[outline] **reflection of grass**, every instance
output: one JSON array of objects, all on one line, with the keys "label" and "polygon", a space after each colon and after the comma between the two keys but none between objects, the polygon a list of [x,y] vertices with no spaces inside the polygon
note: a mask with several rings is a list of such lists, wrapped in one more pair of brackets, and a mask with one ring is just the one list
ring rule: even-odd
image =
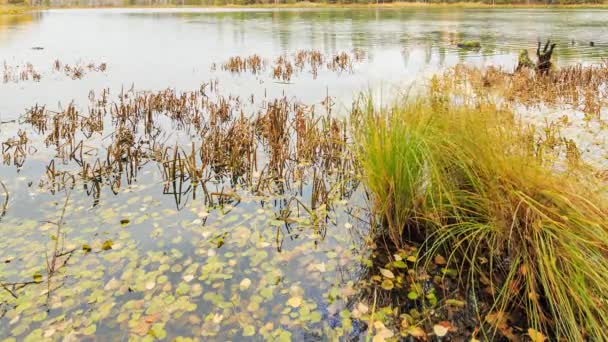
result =
[{"label": "reflection of grass", "polygon": [[608,334],[603,327],[608,326],[607,306],[604,297],[608,290],[608,207],[605,199],[589,181],[593,176],[585,174],[580,178],[558,172],[544,162],[533,132],[513,120],[513,115],[486,104],[471,107],[448,106],[442,98],[436,97],[430,100],[402,104],[388,110],[374,109],[371,103],[355,114],[362,127],[359,133],[359,153],[368,186],[374,195],[378,211],[383,217],[388,234],[397,246],[402,246],[408,235],[425,237],[426,250],[430,256],[441,250],[449,252],[448,264],[460,269],[460,278],[471,285],[483,283],[494,304],[493,312],[524,312],[529,326],[537,331],[553,334],[556,340],[585,340],[585,333],[593,340],[607,340]]},{"label": "reflection of grass", "polygon": [[[75,5],[57,6],[52,6],[55,8],[220,8],[321,8],[431,8],[435,9],[450,8],[607,8],[608,4],[600,3],[576,4],[554,4],[550,5],[540,4],[493,4],[478,2],[429,3],[415,2],[402,2],[380,3],[374,2],[353,4],[355,3],[334,3],[312,2],[305,1],[290,3],[272,4],[274,3],[262,4],[239,5],[221,1],[218,1],[213,4],[189,5],[180,6],[173,4],[164,5],[160,4],[144,5],[132,5],[124,4],[115,6],[110,4],[98,6]],[[0,14],[2,14],[2,7],[21,8],[22,13],[32,8],[22,6],[4,6],[0,5]]]},{"label": "reflection of grass", "polygon": [[30,11],[32,8],[28,6],[7,5],[0,5],[0,15],[18,15],[23,14]]},{"label": "reflection of grass", "polygon": [[468,49],[477,49],[481,48],[481,43],[478,41],[466,40],[462,42],[457,44],[457,45],[459,48]]},{"label": "reflection of grass", "polygon": [[[533,72],[527,71],[512,73],[493,66],[482,68],[471,67],[461,64],[449,69],[441,76],[436,79],[438,83],[443,90],[461,94],[475,94],[469,98],[493,96],[499,96],[509,101],[529,105],[543,103],[551,105],[566,104],[572,104],[578,107],[587,114],[588,119],[599,118],[602,110],[607,104],[605,99],[608,95],[608,89],[604,86],[608,81],[608,63],[603,63],[591,66],[573,65],[553,70],[542,77]],[[524,58],[527,54],[523,53],[524,63],[534,63]]]}]

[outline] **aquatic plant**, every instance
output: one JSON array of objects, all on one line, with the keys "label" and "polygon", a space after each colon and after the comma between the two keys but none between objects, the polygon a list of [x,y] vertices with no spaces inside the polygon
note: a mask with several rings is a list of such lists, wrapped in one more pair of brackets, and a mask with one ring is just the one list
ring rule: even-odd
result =
[{"label": "aquatic plant", "polygon": [[492,305],[490,311],[484,313],[486,322],[505,335],[511,334],[505,319],[512,312],[522,312],[529,328],[558,339],[579,340],[586,338],[601,340],[608,338],[603,326],[607,325],[605,294],[608,289],[608,267],[605,262],[608,249],[608,207],[605,199],[591,179],[558,172],[541,154],[534,131],[514,120],[512,113],[499,110],[491,104],[481,103],[476,107],[448,105],[440,100],[433,99],[415,103],[407,102],[388,109],[378,109],[368,102],[356,115],[363,124],[359,137],[359,151],[366,182],[373,193],[377,211],[383,218],[386,232],[397,247],[404,246],[406,241],[416,240],[422,243],[421,256],[433,256],[446,251],[448,267],[457,268],[461,283],[472,289],[483,289],[475,293],[478,298],[488,297]]},{"label": "aquatic plant", "polygon": [[481,43],[478,41],[468,40],[466,40],[459,43],[457,45],[458,48],[467,49],[480,49],[481,47]]},{"label": "aquatic plant", "polygon": [[[23,65],[9,65],[4,60],[3,65],[2,77],[3,83],[16,83],[31,80],[35,82],[40,82],[43,77],[41,73],[32,65],[34,64],[28,62]],[[75,80],[80,79],[88,72],[105,72],[107,69],[107,63],[98,63],[100,64],[90,63],[86,64],[78,63],[72,66],[63,63],[56,59],[52,66],[53,71],[58,72],[63,72],[67,76]]]},{"label": "aquatic plant", "polygon": [[572,65],[549,71],[541,75],[529,70],[512,73],[497,67],[478,68],[460,64],[450,69],[436,79],[442,91],[461,97],[465,100],[473,100],[490,96],[511,102],[528,106],[547,105],[568,105],[575,108],[580,109],[589,115],[589,119],[599,117],[608,97],[608,64],[601,64],[588,66],[578,65]]},{"label": "aquatic plant", "polygon": [[222,69],[228,71],[232,73],[239,73],[249,71],[253,74],[259,73],[264,67],[265,63],[259,55],[255,54],[244,58],[239,56],[234,56],[229,58],[227,62],[222,65]]},{"label": "aquatic plant", "polygon": [[[354,50],[350,52],[343,51],[335,54],[328,58],[318,50],[312,49],[301,49],[292,54],[284,54],[277,57],[271,65],[271,74],[273,78],[284,82],[290,82],[292,77],[296,74],[308,70],[313,76],[316,79],[321,68],[325,66],[329,70],[340,73],[345,71],[349,72],[353,72],[354,63],[359,63],[363,61],[365,57],[365,53],[360,50]],[[237,74],[245,72],[249,72],[255,75],[266,69],[268,63],[258,55],[252,55],[246,57],[236,56],[230,57],[227,61],[222,64],[222,70]],[[211,68],[215,70],[215,63]]]},{"label": "aquatic plant", "polygon": [[35,82],[39,82],[41,79],[41,75],[34,67],[31,63],[27,63],[24,65],[9,66],[4,60],[3,65],[3,72],[2,76],[3,80],[3,83],[8,83],[10,82],[17,83],[21,81],[29,81],[30,79]]},{"label": "aquatic plant", "polygon": [[517,63],[516,71],[520,71],[525,68],[530,69],[534,68],[535,66],[534,62],[530,59],[528,51],[525,49],[521,49],[518,58],[518,65]]},{"label": "aquatic plant", "polygon": [[107,64],[104,62],[97,64],[91,62],[86,64],[82,63],[77,63],[73,65],[65,64],[58,60],[53,61],[53,70],[57,72],[63,72],[67,76],[75,80],[80,79],[85,75],[86,71],[93,72],[105,72],[107,69]]}]

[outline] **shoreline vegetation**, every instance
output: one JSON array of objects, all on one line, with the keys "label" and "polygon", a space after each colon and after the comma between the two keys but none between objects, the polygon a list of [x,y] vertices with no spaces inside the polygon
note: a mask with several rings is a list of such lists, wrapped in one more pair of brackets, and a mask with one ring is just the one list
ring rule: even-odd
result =
[{"label": "shoreline vegetation", "polygon": [[[222,207],[247,196],[248,191],[259,197],[286,186],[308,186],[312,173],[312,194],[309,206],[295,196],[274,219],[276,225],[297,223],[321,232],[336,201],[349,199],[360,183],[365,190],[370,222],[365,221],[367,236],[361,250],[372,255],[355,287],[359,293],[347,319],[365,322],[367,333],[379,342],[397,336],[428,340],[431,336],[480,340],[606,340],[608,277],[608,221],[607,180],[601,169],[586,163],[584,149],[562,132],[575,123],[568,118],[536,126],[520,118],[516,109],[522,105],[534,111],[544,105],[554,108],[577,108],[586,114],[581,120],[588,124],[603,124],[608,78],[608,65],[553,68],[542,57],[550,53],[548,41],[542,54],[539,44],[536,63],[526,63],[513,72],[492,67],[480,68],[459,65],[433,77],[419,93],[386,106],[377,106],[369,95],[362,94],[342,119],[332,115],[329,98],[325,115],[294,100],[264,98],[260,112],[249,117],[241,103],[220,92],[217,82],[203,85],[200,90],[182,93],[169,89],[155,93],[129,91],[112,100],[108,91],[90,99],[96,109],[83,113],[75,104],[58,113],[37,104],[24,115],[24,123],[46,136],[44,142],[64,152],[68,164],[47,166],[47,178],[68,184],[80,180],[117,191],[122,187],[113,175],[123,172],[135,183],[142,164],[155,163],[163,170],[163,183],[200,188],[207,204]],[[235,74],[266,75],[285,82],[304,74],[326,72],[350,72],[364,54],[352,52],[326,56],[317,51],[302,51],[267,62],[258,55],[232,57],[215,68]],[[164,127],[158,123],[168,118],[202,139],[186,146],[153,140]],[[106,152],[89,158],[78,130],[88,137],[114,132]],[[30,139],[23,133],[7,143],[9,161],[23,164]],[[53,267],[46,276],[37,273],[27,289],[19,283],[4,283],[5,291],[16,298],[42,281],[50,283],[56,271]],[[206,184],[216,177],[228,177],[241,187],[219,192],[208,191]],[[83,252],[113,250],[111,239],[101,246],[83,245]],[[300,307],[302,299],[299,293],[287,305]],[[301,208],[308,221],[291,216]],[[105,116],[111,116],[114,127],[104,127]],[[223,237],[213,242],[219,249],[225,242]],[[255,171],[259,161],[266,163],[261,172]],[[254,321],[247,332],[260,326]],[[140,332],[147,334],[150,327],[145,325]]]},{"label": "shoreline vegetation", "polygon": [[109,3],[91,6],[70,4],[60,5],[32,5],[25,3],[14,4],[0,3],[0,15],[19,15],[34,11],[52,9],[100,9],[143,8],[162,9],[166,8],[187,9],[213,9],[218,8],[241,9],[316,9],[401,9],[411,8],[416,9],[447,9],[452,8],[475,9],[541,9],[545,8],[582,9],[591,8],[608,9],[608,2],[558,3],[522,3],[518,2],[510,3],[470,2],[439,2],[435,3],[421,2],[396,2],[384,3],[380,2],[360,3],[332,3],[303,1],[290,3],[262,3],[244,4],[228,3],[206,4],[154,4],[150,5],[142,4],[113,4]]},{"label": "shoreline vegetation", "polygon": [[[603,163],[593,164],[578,127],[601,138],[607,129],[608,61],[603,64],[554,66],[551,59],[556,44],[537,45],[535,62],[523,49],[514,70],[458,64],[436,73],[412,93],[381,106],[371,93],[358,94],[344,113],[335,113],[331,95],[314,104],[300,102],[299,97],[241,96],[224,92],[218,77],[186,92],[175,90],[175,83],[159,91],[90,89],[88,106],[73,102],[58,110],[36,102],[11,126],[19,129],[1,144],[3,163],[20,171],[30,157],[44,166],[37,187],[41,193],[66,194],[63,203],[54,199],[58,219],[41,221],[52,234],[43,254],[35,256],[24,243],[4,263],[16,269],[0,278],[0,318],[11,324],[11,335],[31,340],[62,335],[80,337],[113,333],[159,339],[182,333],[221,339],[261,336],[268,340],[292,341],[292,332],[324,324],[317,336],[379,341],[414,340],[608,341],[608,140],[591,141],[602,153]],[[210,69],[228,77],[245,75],[287,84],[300,77],[352,74],[366,58],[366,51],[354,50],[326,54],[314,49],[284,53],[269,60],[260,55],[236,56],[212,64]],[[122,214],[98,212],[79,222],[70,203],[85,189],[96,205],[104,206],[107,194],[126,196],[146,185],[145,177],[174,198],[176,208],[164,223],[135,213],[156,210],[137,206],[138,198],[115,197]],[[306,4],[186,6],[184,8],[547,8],[543,5],[437,4]],[[352,221],[361,229],[347,249],[337,247],[317,260],[309,257],[326,235],[353,228]],[[107,63],[70,64],[55,60],[52,77],[79,80],[90,72],[106,73]],[[18,236],[30,237],[12,211],[8,187],[0,181],[5,200],[0,210],[10,246]],[[36,82],[48,77],[30,63],[12,66],[4,63],[3,83]],[[321,282],[339,268],[356,273],[344,288]],[[311,244],[301,246],[302,255],[283,246],[283,226],[294,241],[310,233]],[[159,243],[147,250],[139,244],[136,227],[150,230]],[[194,249],[179,236],[169,240],[162,231],[175,228],[172,234],[191,229]],[[298,284],[308,280],[322,292],[314,298]],[[604,4],[550,5],[561,8],[605,8]],[[302,268],[314,278],[292,277],[285,270]],[[101,6],[92,8],[183,8],[179,6]],[[43,7],[20,6],[0,13],[17,14]],[[480,42],[463,40],[459,48],[480,49]],[[240,202],[268,205],[254,211],[239,206]],[[66,296],[75,286],[82,286],[76,298]],[[543,114],[548,109],[562,116],[550,119]],[[348,214],[349,222],[340,221],[339,210]],[[221,217],[207,225],[208,218],[219,212]],[[198,193],[197,208],[187,202]],[[86,312],[68,310],[88,304]],[[112,221],[115,228],[106,228],[100,221]],[[28,268],[17,267],[21,254]],[[68,324],[76,315],[87,321]],[[271,304],[269,315],[256,315]],[[230,214],[242,210],[242,221]],[[98,239],[97,226],[107,230]],[[194,327],[177,332],[177,326]],[[208,307],[215,309],[198,317]]]}]

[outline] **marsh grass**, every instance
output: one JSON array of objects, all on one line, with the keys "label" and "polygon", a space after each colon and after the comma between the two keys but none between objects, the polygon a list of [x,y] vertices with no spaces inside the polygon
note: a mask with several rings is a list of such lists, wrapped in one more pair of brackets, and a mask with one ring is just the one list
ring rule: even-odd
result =
[{"label": "marsh grass", "polygon": [[[39,185],[54,193],[72,187],[78,182],[83,182],[87,191],[97,203],[103,187],[108,187],[116,194],[126,184],[136,183],[140,170],[147,164],[157,164],[163,179],[163,194],[174,195],[176,203],[184,203],[190,194],[194,197],[201,192],[205,203],[212,205],[234,199],[235,189],[249,189],[257,195],[267,194],[304,193],[309,184],[312,190],[309,211],[328,206],[333,193],[345,194],[350,191],[355,167],[350,149],[346,121],[332,116],[332,100],[327,98],[322,106],[307,105],[286,97],[273,99],[252,97],[245,103],[237,96],[221,94],[218,89],[218,82],[214,80],[204,84],[198,90],[181,92],[169,89],[153,92],[122,89],[115,100],[110,100],[110,89],[89,93],[89,111],[71,104],[54,112],[45,106],[33,105],[20,119],[30,127],[2,142],[2,156],[4,163],[21,168],[29,157],[43,148],[53,151]],[[179,137],[182,133],[189,137],[185,141]],[[41,141],[44,147],[37,145],[35,141]]]},{"label": "marsh grass", "polygon": [[587,114],[589,119],[600,118],[602,108],[606,107],[606,100],[608,96],[608,63],[588,66],[574,65],[552,70],[542,75],[527,69],[511,73],[497,67],[478,68],[460,64],[450,69],[435,79],[444,92],[450,92],[468,99],[476,99],[491,96],[497,96],[506,101],[519,103],[527,106],[546,105],[552,106],[568,104],[575,108],[580,109]]},{"label": "marsh grass", "polygon": [[[27,81],[40,82],[43,77],[43,74],[29,62],[22,65],[9,65],[4,60],[2,70],[2,77],[3,83],[17,83]],[[80,62],[73,65],[65,64],[56,59],[52,66],[52,71],[62,73],[74,80],[81,79],[89,72],[105,72],[107,69],[107,64],[102,62],[98,64],[92,63],[82,63]]]},{"label": "marsh grass", "polygon": [[[258,54],[247,56],[233,56],[223,63],[221,65],[222,70],[227,71],[233,74],[241,74],[249,72],[254,75],[259,75],[270,65],[271,74],[272,78],[280,82],[287,83],[291,82],[292,78],[306,71],[312,74],[314,80],[318,77],[320,71],[331,71],[339,74],[346,73],[353,73],[355,64],[363,62],[366,56],[364,52],[360,50],[354,50],[349,52],[343,51],[330,56],[326,56],[318,50],[312,49],[301,49],[291,54],[284,54],[277,57],[272,62],[262,59]],[[217,65],[213,63],[212,70],[216,69]]]},{"label": "marsh grass", "polygon": [[600,186],[586,170],[557,171],[555,158],[543,158],[545,140],[539,133],[515,120],[511,112],[502,111],[490,103],[480,101],[476,106],[454,105],[440,96],[424,100],[408,101],[389,108],[375,108],[369,100],[354,111],[354,122],[358,122],[358,152],[366,182],[373,195],[377,212],[382,216],[384,230],[379,233],[388,235],[397,249],[414,240],[422,244],[421,260],[423,264],[439,252],[448,255],[448,267],[457,268],[462,285],[471,289],[480,289],[474,295],[479,298],[488,298],[492,308],[487,312],[479,313],[492,328],[488,334],[498,331],[508,337],[514,334],[508,317],[523,314],[528,327],[559,340],[606,340],[608,335],[603,327],[608,326],[606,294],[608,290],[608,207]]},{"label": "marsh grass", "polygon": [[31,80],[35,82],[39,82],[41,78],[41,74],[37,71],[31,63],[27,63],[24,65],[9,66],[4,60],[3,67],[3,71],[2,75],[3,83],[17,83],[21,81],[27,81]]}]

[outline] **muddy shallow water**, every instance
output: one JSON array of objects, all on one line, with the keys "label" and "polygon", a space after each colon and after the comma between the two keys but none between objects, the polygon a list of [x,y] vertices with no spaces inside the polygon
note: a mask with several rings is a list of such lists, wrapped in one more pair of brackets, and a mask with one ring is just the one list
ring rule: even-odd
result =
[{"label": "muddy shallow water", "polygon": [[[327,129],[319,133],[344,132],[331,120],[347,111],[356,93],[370,90],[384,99],[455,63],[496,64],[513,69],[520,48],[534,48],[537,40],[551,39],[557,42],[557,63],[598,63],[608,51],[608,41],[595,40],[605,36],[608,11],[598,10],[224,10],[114,10],[52,10],[35,13],[20,20],[0,21],[0,50],[6,77],[0,85],[0,141],[16,140],[3,147],[4,161],[0,170],[0,219],[0,338],[60,340],[64,337],[105,340],[170,339],[179,336],[219,340],[249,338],[312,340],[364,336],[364,324],[353,317],[361,297],[356,282],[369,260],[363,241],[369,226],[364,191],[353,176],[348,153],[333,156],[332,140],[322,141],[318,148],[331,156],[317,161],[302,156],[297,142],[290,142],[285,168],[267,184],[265,180],[275,150],[266,145],[273,138],[263,131],[253,139],[256,159],[246,171],[210,169],[205,191],[190,177],[166,176],[173,160],[167,147],[187,151],[192,141],[200,149],[207,139],[196,120],[228,98],[231,118],[250,117],[269,111],[275,98],[285,99],[286,116],[296,116],[299,108],[328,120]],[[340,52],[360,51],[363,57],[344,70],[323,66],[317,75],[305,67],[287,81],[272,78],[272,64],[279,55],[292,56],[299,49],[316,49],[330,61]],[[154,128],[149,130],[141,110],[142,122],[118,114],[120,105],[155,93],[168,87],[196,98],[195,104],[180,110],[167,98],[149,114]],[[126,127],[133,129],[137,156],[135,175],[121,167],[135,158],[122,155],[111,163],[120,167],[83,181],[77,176],[87,162],[109,160],[109,148],[118,146],[117,132]],[[34,105],[46,106],[44,125],[52,126],[57,113],[67,111],[72,103],[80,118],[93,118],[92,109],[102,110],[99,130],[79,119],[71,144],[64,136],[49,139],[51,129],[23,115]],[[259,54],[269,65],[258,73],[231,73],[222,67],[229,57]],[[481,50],[460,50],[455,45],[462,40],[480,40]],[[219,126],[224,139],[236,139],[229,127]],[[19,132],[27,134],[27,144],[17,144]],[[297,133],[300,122],[295,120],[292,130]],[[73,68],[80,66],[82,74],[74,75]],[[254,119],[249,129],[260,128]]]}]

